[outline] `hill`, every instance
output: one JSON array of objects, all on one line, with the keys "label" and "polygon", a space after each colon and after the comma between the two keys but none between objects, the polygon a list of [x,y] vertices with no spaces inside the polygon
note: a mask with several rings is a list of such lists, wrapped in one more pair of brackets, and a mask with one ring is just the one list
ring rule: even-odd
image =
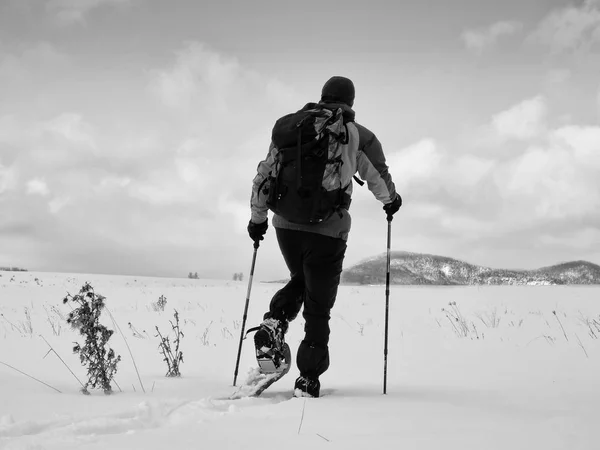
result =
[{"label": "hill", "polygon": [[[390,272],[390,283],[402,285],[548,285],[575,284],[600,284],[600,266],[586,261],[573,261],[533,270],[496,269],[472,264],[451,258],[442,256],[398,251],[393,251],[391,255]],[[386,253],[361,262],[343,271],[342,276],[342,284],[384,284],[386,275]]]}]

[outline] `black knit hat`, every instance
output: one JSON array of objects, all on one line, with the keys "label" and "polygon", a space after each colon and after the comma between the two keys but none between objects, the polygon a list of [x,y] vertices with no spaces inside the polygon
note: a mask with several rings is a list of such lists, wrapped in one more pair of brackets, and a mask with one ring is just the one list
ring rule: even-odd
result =
[{"label": "black knit hat", "polygon": [[351,107],[353,106],[355,95],[355,88],[353,82],[347,78],[339,76],[333,76],[325,83],[322,89],[321,101],[328,102],[339,102],[344,103]]}]

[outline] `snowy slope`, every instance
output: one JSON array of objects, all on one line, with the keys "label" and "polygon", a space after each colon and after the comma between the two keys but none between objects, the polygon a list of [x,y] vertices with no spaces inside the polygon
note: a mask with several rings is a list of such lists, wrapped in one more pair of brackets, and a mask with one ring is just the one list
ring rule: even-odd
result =
[{"label": "snowy slope", "polygon": [[[600,289],[596,287],[500,287],[393,287],[391,293],[388,395],[382,396],[384,287],[342,286],[332,315],[331,368],[321,379],[324,398],[290,399],[296,368],[257,399],[229,400],[247,284],[240,282],[60,274],[0,272],[0,371],[0,449],[220,449],[309,448],[502,449],[598,449],[599,443],[596,430],[600,415]],[[116,379],[122,391],[108,397],[96,390],[90,397],[79,393],[79,383],[49,349],[42,335],[82,381],[86,373],[70,350],[79,337],[60,318],[71,309],[61,301],[67,292],[76,293],[86,280],[107,298],[107,305],[131,348],[146,392],[142,389],[122,335],[116,332],[110,343],[123,358]],[[174,307],[179,311],[184,333],[182,379],[165,378],[154,327],[167,332]],[[271,296],[281,285],[254,283],[247,327],[258,324]],[[250,339],[244,343],[240,380],[254,364]],[[292,325],[286,339],[295,351],[303,332],[301,318]],[[155,312],[151,306],[163,294],[168,301],[164,312]],[[10,365],[54,387],[45,386],[4,365]],[[107,314],[104,323],[114,329]]]}]

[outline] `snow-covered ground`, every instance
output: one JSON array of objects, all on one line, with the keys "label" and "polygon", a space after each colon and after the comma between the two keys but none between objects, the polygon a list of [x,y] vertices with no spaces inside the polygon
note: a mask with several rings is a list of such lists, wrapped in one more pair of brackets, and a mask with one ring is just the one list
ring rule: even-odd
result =
[{"label": "snow-covered ground", "polygon": [[[0,449],[214,449],[317,448],[366,449],[600,449],[600,331],[592,321],[600,322],[600,287],[392,287],[391,294],[388,375],[388,395],[382,395],[383,365],[384,286],[342,286],[332,315],[331,368],[322,378],[322,399],[291,399],[296,368],[257,399],[230,400],[236,354],[248,282],[81,275],[0,272]],[[123,333],[115,332],[110,344],[122,357],[116,379],[120,389],[108,397],[98,390],[86,397],[79,392],[80,384],[53,352],[48,354],[49,343],[80,380],[85,380],[85,370],[72,352],[73,342],[82,340],[63,320],[71,309],[61,301],[68,292],[74,295],[87,280],[107,299],[106,304]],[[179,311],[182,327],[184,360],[181,379],[165,378],[166,367],[159,353],[155,327],[168,333],[174,309]],[[247,328],[258,324],[271,296],[281,285],[255,282],[252,291]],[[238,384],[255,364],[251,339],[245,340]],[[286,338],[295,352],[302,335],[302,318],[293,323]],[[163,294],[168,301],[164,312],[156,312],[151,305]],[[140,384],[123,336],[131,348],[141,379]],[[51,388],[9,368],[7,364],[48,384]],[[107,312],[103,317],[105,325],[115,328]]]}]

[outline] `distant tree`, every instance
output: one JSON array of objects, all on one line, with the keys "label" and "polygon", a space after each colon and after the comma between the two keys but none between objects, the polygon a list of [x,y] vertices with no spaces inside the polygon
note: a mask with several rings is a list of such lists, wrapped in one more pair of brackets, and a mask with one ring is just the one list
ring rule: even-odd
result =
[{"label": "distant tree", "polygon": [[194,279],[199,279],[199,276],[197,272],[195,272],[194,277]]}]

